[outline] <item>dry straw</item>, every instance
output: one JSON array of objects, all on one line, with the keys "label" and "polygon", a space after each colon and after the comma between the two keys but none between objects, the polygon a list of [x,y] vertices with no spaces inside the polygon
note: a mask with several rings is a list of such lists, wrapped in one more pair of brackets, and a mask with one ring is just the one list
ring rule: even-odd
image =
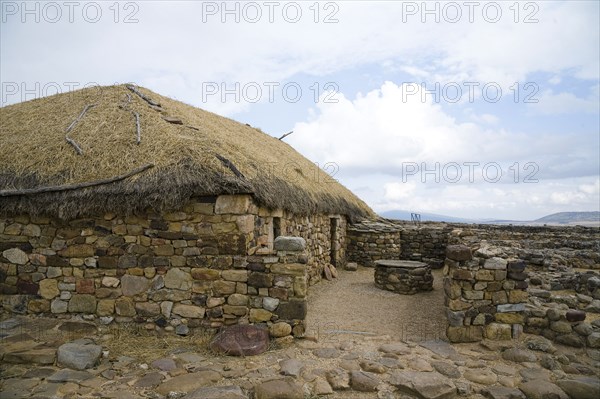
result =
[{"label": "dry straw", "polygon": [[[121,85],[89,88],[0,108],[0,211],[6,215],[25,213],[57,216],[68,219],[108,212],[131,214],[151,208],[156,211],[179,208],[192,197],[232,193],[250,193],[262,205],[272,209],[281,208],[298,214],[329,213],[343,214],[355,220],[374,215],[366,204],[287,144],[254,128],[154,93],[146,89]],[[80,154],[68,140],[74,141],[81,150]]]}]

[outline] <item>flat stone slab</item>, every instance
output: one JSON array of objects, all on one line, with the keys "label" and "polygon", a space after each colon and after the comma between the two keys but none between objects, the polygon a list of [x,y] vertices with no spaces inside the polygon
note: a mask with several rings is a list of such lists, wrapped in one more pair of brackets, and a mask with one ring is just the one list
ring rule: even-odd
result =
[{"label": "flat stone slab", "polygon": [[424,267],[429,266],[425,263],[417,261],[403,260],[378,260],[374,262],[378,266],[390,267],[399,268],[412,269]]}]

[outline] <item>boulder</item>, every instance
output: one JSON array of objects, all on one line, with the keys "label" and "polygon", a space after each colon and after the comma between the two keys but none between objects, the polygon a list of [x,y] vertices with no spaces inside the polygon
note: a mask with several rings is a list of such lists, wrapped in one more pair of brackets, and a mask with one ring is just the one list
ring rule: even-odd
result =
[{"label": "boulder", "polygon": [[96,345],[89,340],[78,340],[73,342],[64,344],[59,347],[57,353],[59,366],[79,370],[84,370],[95,366],[99,360],[102,353],[102,346]]},{"label": "boulder", "polygon": [[256,325],[234,325],[225,328],[216,335],[210,345],[211,349],[217,352],[234,356],[250,356],[259,354],[265,352],[269,345],[269,332],[267,328]]},{"label": "boulder", "polygon": [[600,383],[598,379],[594,377],[581,376],[571,379],[561,379],[557,380],[557,385],[572,398],[585,399],[596,399],[600,397]]}]

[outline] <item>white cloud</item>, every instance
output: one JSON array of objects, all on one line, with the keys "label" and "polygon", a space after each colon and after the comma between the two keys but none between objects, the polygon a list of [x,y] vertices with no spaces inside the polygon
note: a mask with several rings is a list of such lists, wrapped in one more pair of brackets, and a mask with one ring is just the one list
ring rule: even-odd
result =
[{"label": "white cloud", "polygon": [[577,97],[575,94],[571,93],[563,92],[555,94],[552,90],[546,90],[537,96],[539,101],[533,104],[528,104],[530,108],[539,113],[544,114],[553,114],[586,113],[598,113],[600,109],[600,99],[597,94],[593,93],[586,98]]},{"label": "white cloud", "polygon": [[560,76],[552,76],[554,77],[550,78],[548,82],[552,84],[552,85],[556,85],[560,83],[561,83],[562,80]]},{"label": "white cloud", "polygon": [[[541,170],[538,177],[549,171],[549,164],[564,174],[575,173],[584,164],[589,164],[589,158],[598,150],[590,147],[589,135],[526,134],[508,131],[500,127],[491,128],[472,123],[460,123],[429,98],[423,101],[418,93],[410,96],[406,95],[407,86],[386,82],[380,88],[351,100],[340,94],[338,103],[318,103],[318,109],[309,122],[297,123],[288,141],[305,155],[317,161],[333,161],[344,167],[364,173],[376,171],[383,173],[401,173],[409,162],[424,163],[429,170],[438,162],[443,165],[454,161],[461,165],[465,162],[499,163],[505,168],[518,162],[521,173],[530,172],[524,169],[524,162],[535,162]],[[498,121],[493,116],[485,114],[479,116],[470,111],[471,119],[492,123]],[[570,159],[564,156],[564,148],[571,148]]]},{"label": "white cloud", "polygon": [[[461,123],[447,114],[440,106],[429,101],[422,102],[419,95],[403,97],[405,86],[387,82],[381,87],[351,100],[342,95],[338,104],[320,103],[308,122],[298,123],[288,141],[303,154],[318,162],[334,161],[340,166],[340,181],[352,188],[361,187],[360,195],[378,211],[400,209],[424,212],[444,213],[471,218],[499,217],[529,219],[558,211],[577,208],[594,209],[599,200],[597,177],[589,177],[589,172],[597,163],[597,148],[593,144],[597,133],[581,134],[553,134],[512,132],[500,127],[488,127],[489,123],[499,121],[485,114],[479,115],[472,110],[467,111],[467,117],[479,123]],[[471,169],[468,162],[480,163]],[[495,177],[498,172],[502,175],[498,182]],[[458,169],[462,176],[456,179]]]},{"label": "white cloud", "polygon": [[[132,81],[200,106],[202,82],[281,82],[303,73],[321,76],[365,65],[387,64],[412,74],[417,78],[443,82],[474,80],[485,82],[499,82],[504,88],[517,81],[523,83],[531,73],[548,71],[559,77],[565,74],[584,79],[598,79],[599,62],[598,2],[529,2],[540,7],[535,16],[540,22],[528,24],[522,22],[528,11],[521,2],[519,20],[516,24],[510,2],[503,3],[502,19],[497,23],[486,22],[482,17],[481,5],[475,10],[475,23],[468,23],[466,7],[462,7],[463,17],[459,23],[435,23],[430,16],[427,23],[421,23],[421,12],[401,23],[406,2],[341,2],[335,16],[339,22],[327,25],[321,21],[330,10],[321,9],[320,23],[313,23],[314,15],[309,3],[303,3],[303,17],[299,23],[288,23],[282,18],[281,7],[275,11],[275,23],[268,23],[266,8],[261,23],[234,22],[232,16],[223,24],[217,14],[202,22],[202,3],[178,2],[176,6],[162,2],[139,2],[138,24],[113,23],[111,11],[105,6],[105,18],[98,24],[84,23],[79,17],[75,23],[19,23],[19,14],[2,25],[2,51],[1,64],[4,81],[114,82]],[[247,109],[247,104],[225,104],[213,98],[204,107],[229,114]],[[419,7],[425,3],[413,2]]]},{"label": "white cloud", "polygon": [[385,193],[384,198],[391,201],[408,198],[414,193],[416,186],[414,182],[401,183],[395,182],[390,183],[386,183],[384,186]]}]

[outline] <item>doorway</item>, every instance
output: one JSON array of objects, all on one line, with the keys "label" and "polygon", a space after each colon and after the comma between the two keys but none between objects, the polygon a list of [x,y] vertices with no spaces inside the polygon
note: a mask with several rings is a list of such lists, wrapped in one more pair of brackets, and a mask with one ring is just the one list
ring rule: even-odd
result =
[{"label": "doorway", "polygon": [[339,259],[339,255],[338,224],[338,218],[330,218],[330,263],[337,268]]}]

